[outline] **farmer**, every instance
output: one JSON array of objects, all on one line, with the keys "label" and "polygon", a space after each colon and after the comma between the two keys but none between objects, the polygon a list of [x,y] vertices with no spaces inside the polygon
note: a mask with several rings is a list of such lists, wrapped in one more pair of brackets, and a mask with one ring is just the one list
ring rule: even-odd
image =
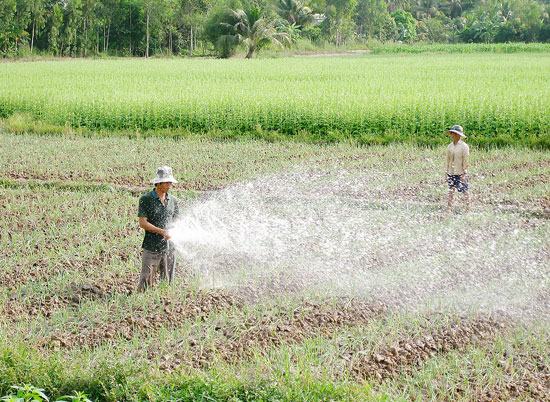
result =
[{"label": "farmer", "polygon": [[464,135],[462,126],[458,125],[454,125],[447,131],[453,140],[447,147],[446,167],[447,181],[449,190],[448,195],[448,204],[447,211],[451,213],[455,190],[464,194],[467,212],[469,209],[468,174],[467,175],[469,152],[469,147],[462,139],[467,137]]},{"label": "farmer", "polygon": [[173,246],[169,241],[170,235],[167,230],[171,223],[175,221],[179,213],[177,198],[167,193],[177,180],[173,177],[171,168],[167,166],[162,166],[157,169],[156,177],[152,181],[154,189],[140,197],[138,213],[140,227],[145,230],[145,234],[142,246],[143,250],[142,257],[142,267],[139,281],[138,290],[142,291],[152,285],[158,272],[161,280],[167,280],[171,283],[173,279],[175,266],[175,254]]}]

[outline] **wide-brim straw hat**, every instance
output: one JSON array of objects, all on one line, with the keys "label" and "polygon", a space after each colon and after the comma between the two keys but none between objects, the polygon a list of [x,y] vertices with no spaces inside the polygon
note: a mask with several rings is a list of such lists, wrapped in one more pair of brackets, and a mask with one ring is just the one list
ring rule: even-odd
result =
[{"label": "wide-brim straw hat", "polygon": [[152,180],[152,184],[156,184],[165,182],[178,183],[178,182],[173,176],[172,172],[172,168],[168,166],[162,166],[157,169],[156,177]]},{"label": "wide-brim straw hat", "polygon": [[466,136],[463,131],[463,127],[459,125],[454,125],[447,131],[450,132],[455,133],[459,135],[461,137],[466,138]]}]

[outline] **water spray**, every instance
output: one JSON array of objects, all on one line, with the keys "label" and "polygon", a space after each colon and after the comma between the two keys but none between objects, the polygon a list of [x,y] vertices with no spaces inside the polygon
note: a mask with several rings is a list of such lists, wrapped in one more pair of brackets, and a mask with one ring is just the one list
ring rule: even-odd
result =
[{"label": "water spray", "polygon": [[[257,292],[314,291],[329,295],[340,295],[375,299],[408,309],[439,308],[479,309],[485,311],[502,311],[523,316],[536,315],[548,321],[550,312],[548,242],[533,227],[523,225],[521,216],[513,214],[499,214],[489,209],[481,209],[469,214],[454,216],[446,215],[442,204],[418,202],[413,198],[407,200],[376,190],[386,188],[393,177],[383,172],[324,171],[303,169],[234,185],[200,198],[187,207],[171,232],[173,242],[184,262],[206,287],[238,288],[244,286],[256,286]],[[540,223],[539,227],[548,228],[546,221]]]}]

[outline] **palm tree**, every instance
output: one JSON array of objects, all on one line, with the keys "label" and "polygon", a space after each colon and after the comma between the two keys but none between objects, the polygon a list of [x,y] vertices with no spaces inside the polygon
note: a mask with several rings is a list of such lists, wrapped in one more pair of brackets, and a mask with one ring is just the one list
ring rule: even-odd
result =
[{"label": "palm tree", "polygon": [[449,17],[451,18],[455,18],[461,16],[463,11],[463,7],[462,0],[449,0],[447,5],[448,9]]},{"label": "palm tree", "polygon": [[220,23],[223,27],[230,28],[234,36],[238,43],[243,43],[247,48],[247,53],[246,58],[252,58],[255,51],[268,44],[274,44],[280,46],[290,43],[290,37],[287,33],[280,31],[278,22],[262,15],[260,8],[251,8],[247,13],[244,9],[228,10],[230,16],[233,23],[228,23],[224,22]]},{"label": "palm tree", "polygon": [[419,20],[437,16],[438,10],[438,2],[435,0],[417,0],[414,6],[415,17]]},{"label": "palm tree", "polygon": [[305,3],[299,0],[278,0],[277,10],[278,14],[283,18],[288,21],[289,25],[294,25],[302,27],[312,22],[313,22],[313,14],[311,8],[307,7]]}]

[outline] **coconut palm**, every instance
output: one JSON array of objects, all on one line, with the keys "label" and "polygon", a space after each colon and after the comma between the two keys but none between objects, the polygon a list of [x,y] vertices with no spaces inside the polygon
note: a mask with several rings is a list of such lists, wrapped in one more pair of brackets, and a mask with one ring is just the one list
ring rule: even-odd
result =
[{"label": "coconut palm", "polygon": [[307,7],[305,3],[299,0],[279,0],[277,6],[277,11],[280,16],[287,21],[290,25],[294,25],[298,26],[303,27],[313,21],[313,14],[311,8]]},{"label": "coconut palm", "polygon": [[271,19],[263,15],[259,8],[251,8],[248,12],[242,9],[232,10],[228,10],[230,16],[233,23],[222,22],[221,25],[231,29],[238,43],[243,43],[247,48],[247,53],[246,58],[251,58],[256,51],[268,44],[273,44],[280,46],[290,43],[290,36],[285,32],[281,31],[280,27],[277,21]]},{"label": "coconut palm", "polygon": [[434,17],[436,16],[438,12],[439,4],[437,0],[417,0],[414,5],[414,12],[416,19],[420,20],[423,19]]}]

